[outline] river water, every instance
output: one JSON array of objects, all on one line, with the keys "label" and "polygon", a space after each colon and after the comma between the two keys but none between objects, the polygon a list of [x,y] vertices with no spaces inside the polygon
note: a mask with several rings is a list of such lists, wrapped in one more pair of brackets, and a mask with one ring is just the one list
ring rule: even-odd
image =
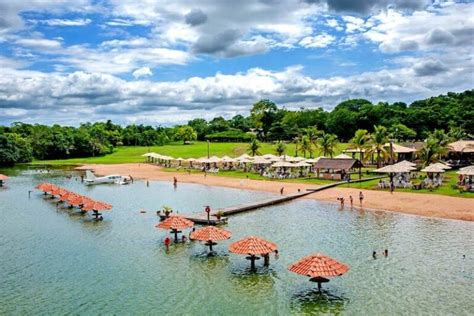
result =
[{"label": "river water", "polygon": [[[340,209],[337,205],[310,200],[300,200],[231,217],[225,228],[233,233],[232,238],[216,246],[217,257],[207,258],[205,246],[197,242],[175,245],[167,253],[162,244],[167,232],[154,227],[158,222],[155,211],[166,205],[181,213],[201,211],[206,204],[216,208],[272,197],[266,193],[182,183],[175,189],[171,183],[151,182],[149,188],[142,180],[128,186],[106,185],[86,187],[74,176],[69,180],[65,176],[69,171],[57,170],[47,173],[24,169],[2,169],[12,177],[0,191],[0,314],[138,314],[239,315],[338,314],[361,315],[426,314],[432,315],[473,314],[474,254],[473,223],[360,210]],[[104,213],[104,222],[95,222],[73,210],[60,207],[37,191],[27,193],[41,181],[48,181],[113,205],[112,211]],[[308,278],[288,272],[287,266],[304,256],[318,251],[351,266],[348,273],[323,285],[323,290],[320,294]],[[270,268],[262,268],[259,260],[256,274],[250,271],[245,257],[228,253],[227,248],[230,243],[248,235],[256,235],[276,243],[281,251],[278,260],[272,258]],[[386,247],[389,251],[389,257],[372,258],[372,251],[382,252]]]}]

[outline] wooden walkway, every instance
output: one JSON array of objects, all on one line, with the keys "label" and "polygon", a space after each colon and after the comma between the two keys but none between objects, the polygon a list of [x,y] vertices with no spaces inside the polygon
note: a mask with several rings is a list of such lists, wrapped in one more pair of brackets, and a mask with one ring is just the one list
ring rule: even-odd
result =
[{"label": "wooden walkway", "polygon": [[[306,196],[310,194],[348,183],[347,181],[340,181],[325,185],[312,189],[308,189],[304,192],[299,192],[258,201],[246,203],[220,209],[222,215],[221,219],[216,219],[217,211],[212,211],[210,214],[210,220],[208,221],[207,213],[203,212],[184,215],[183,216],[197,224],[204,224],[217,225],[226,223],[228,219],[227,216],[250,211],[265,207],[283,203]],[[379,176],[377,177],[368,178],[350,181],[349,183],[363,182],[381,178],[384,176]]]}]

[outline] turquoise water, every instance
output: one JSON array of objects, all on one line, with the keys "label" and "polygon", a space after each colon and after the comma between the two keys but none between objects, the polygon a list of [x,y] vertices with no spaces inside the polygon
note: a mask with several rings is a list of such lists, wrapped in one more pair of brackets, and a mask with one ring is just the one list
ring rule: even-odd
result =
[{"label": "turquoise water", "polygon": [[[176,244],[166,253],[162,241],[168,232],[153,227],[158,222],[154,211],[167,204],[182,213],[201,211],[204,205],[221,207],[268,197],[272,194],[180,183],[175,190],[171,183],[151,182],[149,188],[140,180],[129,186],[106,185],[86,187],[73,178],[67,180],[61,170],[46,174],[17,169],[4,171],[14,175],[0,191],[0,314],[120,314],[267,315],[337,313],[355,315],[408,314],[473,314],[474,262],[473,223],[432,219],[389,213],[340,209],[335,205],[309,200],[302,200],[231,217],[226,228],[234,233],[232,239],[217,245],[218,256],[210,259],[205,256],[206,247],[199,243]],[[68,209],[57,208],[53,202],[37,192],[28,193],[38,182],[48,181],[112,204],[114,210],[104,213],[105,220],[99,223]],[[322,252],[350,265],[351,271],[325,285],[322,293],[317,292],[307,278],[288,272],[287,265],[313,252]],[[256,273],[251,273],[243,256],[228,254],[227,247],[230,243],[250,234],[261,236],[278,244],[280,251],[279,260],[272,259],[270,268],[259,267]],[[389,248],[389,258],[371,259],[372,250],[382,251]]]}]

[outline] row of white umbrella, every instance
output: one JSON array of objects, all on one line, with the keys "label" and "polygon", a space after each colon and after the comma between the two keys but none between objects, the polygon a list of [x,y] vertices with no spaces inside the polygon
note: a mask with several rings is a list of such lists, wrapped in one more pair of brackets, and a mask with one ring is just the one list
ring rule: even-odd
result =
[{"label": "row of white umbrella", "polygon": [[[302,157],[294,157],[285,155],[279,156],[268,154],[260,156],[251,156],[247,154],[244,154],[238,157],[234,158],[227,156],[219,157],[215,156],[198,158],[192,158],[184,159],[180,157],[176,158],[156,153],[147,153],[142,155],[142,156],[164,161],[173,161],[204,164],[221,163],[239,163],[259,165],[268,165],[273,168],[297,168],[310,167],[322,157],[306,159]],[[340,159],[349,158],[351,157],[339,157]]]},{"label": "row of white umbrella", "polygon": [[[390,165],[374,170],[374,172],[383,173],[407,173],[416,170],[416,164],[405,160],[400,162]],[[421,170],[421,172],[432,173],[443,173],[447,170],[451,169],[451,167],[445,164],[439,162],[437,163],[433,163]]]}]

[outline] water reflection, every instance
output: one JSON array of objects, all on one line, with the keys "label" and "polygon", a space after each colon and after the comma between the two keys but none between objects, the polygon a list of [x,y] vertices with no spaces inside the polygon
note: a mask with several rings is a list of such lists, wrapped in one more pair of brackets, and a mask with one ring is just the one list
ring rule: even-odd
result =
[{"label": "water reflection", "polygon": [[290,305],[292,312],[295,312],[299,314],[307,314],[311,315],[322,314],[327,314],[336,315],[340,314],[345,310],[345,306],[349,303],[349,299],[344,296],[344,295],[333,290],[323,289],[320,291],[314,288],[307,288],[296,293],[292,296]]}]

